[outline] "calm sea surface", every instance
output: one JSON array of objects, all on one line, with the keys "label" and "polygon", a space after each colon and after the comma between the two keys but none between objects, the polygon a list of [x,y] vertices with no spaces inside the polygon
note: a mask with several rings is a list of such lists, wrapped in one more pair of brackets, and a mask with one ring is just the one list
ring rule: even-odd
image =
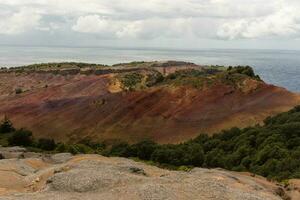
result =
[{"label": "calm sea surface", "polygon": [[31,64],[35,63],[50,62],[73,61],[106,64],[113,64],[122,62],[139,61],[168,60],[176,60],[193,62],[199,64],[224,65],[249,65],[253,67],[256,73],[260,75],[266,82],[281,86],[295,92],[300,92],[300,51],[272,50],[228,50],[224,49],[220,50],[209,49],[197,50],[183,50],[161,49],[151,49],[133,48],[129,49],[100,47],[99,48],[89,47],[80,48],[68,47],[24,47],[0,46],[0,66],[10,67]]}]

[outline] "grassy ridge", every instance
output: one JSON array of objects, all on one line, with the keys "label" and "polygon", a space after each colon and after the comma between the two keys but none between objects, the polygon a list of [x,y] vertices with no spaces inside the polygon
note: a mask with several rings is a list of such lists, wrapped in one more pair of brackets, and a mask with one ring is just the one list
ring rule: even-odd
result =
[{"label": "grassy ridge", "polygon": [[132,90],[162,85],[175,86],[188,86],[199,89],[206,88],[219,83],[222,84],[233,85],[231,86],[237,87],[241,82],[247,78],[252,79],[257,81],[261,81],[260,76],[256,75],[251,67],[247,66],[239,66],[235,67],[231,67],[224,69],[221,67],[216,67],[204,68],[200,70],[191,69],[179,70],[165,76],[155,70],[147,72],[149,73],[133,72],[125,73],[118,75],[118,78],[122,84],[124,90]]}]

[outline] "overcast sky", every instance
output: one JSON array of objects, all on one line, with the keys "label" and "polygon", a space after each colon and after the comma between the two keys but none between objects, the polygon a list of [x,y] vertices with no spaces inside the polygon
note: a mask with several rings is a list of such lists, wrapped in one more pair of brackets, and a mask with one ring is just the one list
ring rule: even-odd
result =
[{"label": "overcast sky", "polygon": [[300,49],[300,0],[144,0],[21,0],[0,0],[0,44],[15,45],[31,45],[96,46],[146,47],[199,48],[249,48],[272,49]]}]

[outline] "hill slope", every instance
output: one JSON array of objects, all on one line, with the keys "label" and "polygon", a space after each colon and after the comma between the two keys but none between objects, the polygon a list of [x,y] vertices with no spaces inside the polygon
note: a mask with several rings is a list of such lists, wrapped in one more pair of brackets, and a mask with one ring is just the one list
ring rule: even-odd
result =
[{"label": "hill slope", "polygon": [[26,127],[33,131],[35,137],[46,137],[53,138],[59,141],[76,141],[86,138],[94,140],[124,140],[130,142],[135,142],[145,139],[151,139],[160,143],[176,143],[192,138],[203,132],[211,134],[233,126],[244,127],[260,123],[267,117],[290,109],[300,103],[299,95],[294,94],[282,88],[264,83],[247,68],[235,68],[226,70],[195,65],[191,63],[175,62],[161,63],[157,62],[147,63],[139,63],[121,64],[114,66],[97,66],[85,64],[59,64],[37,65],[1,71],[0,76],[0,115],[7,115],[17,127]]}]

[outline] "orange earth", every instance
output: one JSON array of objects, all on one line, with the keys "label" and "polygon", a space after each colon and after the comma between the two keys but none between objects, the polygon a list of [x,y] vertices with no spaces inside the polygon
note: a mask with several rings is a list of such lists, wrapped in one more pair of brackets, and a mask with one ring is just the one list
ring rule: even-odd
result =
[{"label": "orange earth", "polygon": [[[201,133],[212,134],[235,126],[244,127],[262,123],[265,118],[290,109],[300,103],[300,95],[289,92],[285,89],[264,83],[250,78],[243,81],[239,89],[230,85],[219,83],[208,88],[199,89],[188,86],[180,86],[160,85],[140,90],[130,91],[123,91],[119,84],[113,81],[115,76],[114,72],[100,75],[90,74],[91,75],[76,74],[62,75],[49,72],[41,73],[33,72],[27,73],[1,72],[0,77],[0,117],[6,115],[10,118],[17,128],[25,127],[31,130],[35,137],[41,137],[52,138],[58,141],[72,142],[87,138],[93,140],[108,141],[123,140],[131,143],[146,139],[151,139],[159,143],[178,143],[195,137]],[[16,88],[22,88],[23,92],[19,94],[14,93]],[[172,66],[168,66],[168,71],[172,71]]]}]

